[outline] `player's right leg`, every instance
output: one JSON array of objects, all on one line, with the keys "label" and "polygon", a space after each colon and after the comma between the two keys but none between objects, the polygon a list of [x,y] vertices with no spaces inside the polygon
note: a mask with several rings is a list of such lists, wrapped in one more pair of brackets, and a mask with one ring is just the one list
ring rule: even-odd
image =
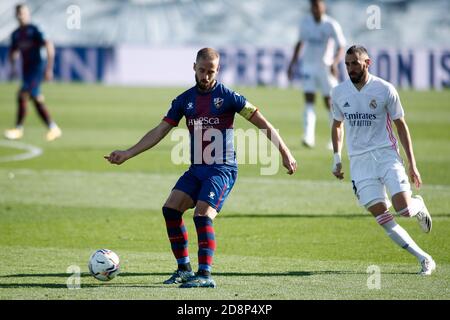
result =
[{"label": "player's right leg", "polygon": [[51,118],[47,107],[44,102],[45,100],[40,88],[43,76],[43,71],[37,70],[30,76],[29,83],[29,90],[31,97],[39,116],[48,128],[46,135],[46,141],[52,141],[60,137],[61,137],[62,133],[61,129],[57,125]]},{"label": "player's right leg", "polygon": [[164,281],[164,284],[168,284],[183,283],[187,281],[195,275],[191,267],[188,249],[188,234],[182,217],[184,212],[190,208],[194,207],[197,200],[197,195],[200,188],[200,183],[190,168],[177,182],[175,186],[171,192],[162,209],[166,225],[168,237],[171,245],[171,248],[177,263],[177,268],[170,278]]},{"label": "player's right leg", "polygon": [[315,136],[316,116],[314,104],[315,102],[315,93],[310,88],[304,89],[312,91],[305,92],[304,96],[305,102],[305,107],[303,115],[303,119],[304,131],[303,139],[302,141],[303,145],[309,148],[313,148],[315,145]]},{"label": "player's right leg", "polygon": [[[338,79],[332,74],[329,66],[324,66],[318,75],[320,84],[320,88],[324,99],[324,103],[328,113],[329,121],[329,125],[331,129],[331,127],[333,122],[333,118],[331,110],[331,89],[338,85]],[[327,144],[327,149],[333,150],[331,139]]]},{"label": "player's right leg", "polygon": [[17,113],[15,127],[10,129],[5,130],[4,134],[5,138],[12,140],[16,140],[23,137],[24,130],[23,126],[26,115],[27,107],[28,92],[27,91],[25,82],[23,86],[17,95]]}]

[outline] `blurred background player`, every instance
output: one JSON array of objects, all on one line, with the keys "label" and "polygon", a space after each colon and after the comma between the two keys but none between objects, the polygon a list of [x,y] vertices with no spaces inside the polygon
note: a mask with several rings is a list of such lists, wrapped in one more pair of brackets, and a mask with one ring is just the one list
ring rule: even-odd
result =
[{"label": "blurred background player", "polygon": [[354,191],[361,205],[371,212],[379,225],[383,227],[390,238],[401,247],[416,257],[421,265],[420,275],[429,275],[435,270],[436,264],[430,255],[422,250],[402,227],[398,225],[389,211],[391,204],[386,193],[386,187],[390,194],[393,206],[398,214],[405,217],[416,217],[423,231],[427,233],[431,231],[432,225],[431,217],[421,196],[411,196],[412,192],[399,150],[397,141],[393,133],[392,120],[397,128],[398,136],[406,154],[409,167],[409,177],[418,189],[422,182],[417,168],[410,135],[398,93],[392,84],[369,73],[368,69],[371,63],[366,49],[361,46],[352,46],[346,51],[345,63],[349,78],[332,90],[332,108],[334,119],[332,130],[332,138],[334,153],[333,174],[339,179],[343,179],[341,155],[345,123],[348,154],[350,161],[350,172]]},{"label": "blurred background player", "polygon": [[[325,14],[326,8],[324,1],[320,0],[311,0],[311,14],[306,16],[301,20],[300,27],[300,35],[288,68],[288,78],[292,81],[300,52],[302,52],[302,84],[305,100],[305,107],[303,116],[304,132],[302,143],[307,147],[311,148],[315,146],[315,127],[316,123],[315,102],[316,91],[320,90],[324,99],[325,105],[329,113],[330,125],[332,121],[332,116],[330,110],[330,91],[338,82],[338,65],[344,53],[345,39],[341,27],[337,21]],[[330,141],[326,147],[331,150],[333,148]]]},{"label": "blurred background player", "polygon": [[[161,123],[146,134],[137,144],[125,151],[117,150],[105,157],[110,163],[119,164],[151,148],[161,141],[180,120],[184,115],[191,139],[191,166],[176,183],[162,209],[172,250],[177,262],[178,268],[170,278],[163,283],[168,284],[182,283],[181,287],[189,288],[196,287],[216,287],[216,283],[211,277],[212,261],[216,246],[213,220],[221,209],[233,186],[237,177],[237,165],[233,143],[234,137],[233,129],[234,115],[238,113],[265,133],[278,148],[282,157],[284,167],[292,174],[296,171],[297,164],[291,153],[277,132],[258,110],[242,96],[231,90],[215,80],[219,70],[219,53],[213,49],[205,48],[198,52],[194,66],[196,85],[173,100],[171,107]],[[187,209],[195,207],[194,220],[198,238],[198,271],[196,275],[192,272],[188,251],[188,237],[182,216]],[[204,153],[216,139],[222,148],[212,150],[211,155]],[[207,138],[208,133],[213,136]]]},{"label": "blurred background player", "polygon": [[[61,130],[51,118],[47,109],[44,103],[44,97],[41,92],[40,87],[43,78],[48,81],[52,80],[53,76],[54,51],[54,46],[35,25],[30,23],[31,17],[29,8],[23,4],[16,5],[16,17],[19,23],[19,27],[12,33],[11,40],[11,45],[9,53],[9,59],[12,66],[12,70],[15,70],[15,63],[20,53],[22,60],[22,79],[23,83],[18,93],[18,104],[15,128],[6,130],[4,134],[7,139],[20,139],[24,133],[24,122],[27,110],[27,99],[31,98],[39,115],[48,128],[46,139],[51,141],[61,136]],[[45,47],[47,54],[47,63],[41,55],[41,47]]]}]

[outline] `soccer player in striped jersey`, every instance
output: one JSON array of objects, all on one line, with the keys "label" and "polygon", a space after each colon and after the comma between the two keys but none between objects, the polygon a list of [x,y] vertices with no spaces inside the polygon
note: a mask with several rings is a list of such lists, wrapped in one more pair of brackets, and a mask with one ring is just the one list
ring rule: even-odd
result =
[{"label": "soccer player in striped jersey", "polygon": [[[389,211],[391,204],[398,215],[409,218],[416,217],[422,230],[427,233],[431,231],[432,225],[432,219],[421,196],[412,196],[409,177],[418,189],[422,183],[421,177],[416,165],[412,142],[398,93],[392,84],[369,73],[370,59],[367,51],[364,47],[354,45],[346,51],[345,62],[349,78],[332,90],[332,108],[334,119],[332,130],[332,138],[334,153],[333,174],[339,179],[343,179],[341,155],[345,124],[347,148],[350,164],[350,173],[354,191],[360,205],[365,207],[375,218],[377,222],[394,242],[417,258],[421,266],[420,274],[429,275],[435,270],[436,264],[430,255],[421,249],[401,226],[397,224],[393,216]],[[395,125],[398,136],[405,152],[408,163],[408,173],[407,175],[399,151],[398,143],[393,131],[392,121]],[[386,193],[386,188],[390,195],[390,200]]]},{"label": "soccer player in striped jersey", "polygon": [[[16,5],[16,17],[19,23],[19,27],[12,33],[11,40],[11,47],[9,53],[9,59],[14,71],[14,63],[20,53],[22,60],[22,79],[23,83],[18,93],[17,102],[17,115],[15,127],[4,132],[5,137],[12,140],[21,139],[24,133],[24,122],[27,110],[27,101],[30,96],[39,115],[48,128],[46,135],[46,139],[50,141],[54,140],[62,135],[61,130],[51,118],[47,108],[44,103],[44,97],[40,89],[40,85],[44,78],[48,81],[53,79],[54,45],[48,40],[38,27],[30,23],[31,19],[29,8],[23,4]],[[41,48],[46,47],[47,57],[47,62],[41,54]]]},{"label": "soccer player in striped jersey", "polygon": [[[181,283],[181,287],[215,287],[216,283],[211,276],[212,263],[216,245],[213,221],[221,209],[233,186],[237,177],[237,165],[233,142],[233,126],[235,113],[239,114],[260,129],[263,129],[269,139],[277,146],[282,157],[283,165],[291,175],[296,171],[296,161],[278,133],[256,108],[242,96],[215,80],[219,70],[219,54],[215,49],[205,48],[198,52],[194,66],[196,85],[174,99],[168,112],[159,125],[152,129],[134,146],[124,151],[117,150],[105,157],[110,163],[119,164],[153,147],[167,135],[172,128],[177,126],[184,115],[190,133],[191,151],[191,166],[176,183],[162,209],[172,250],[178,265],[177,270],[164,284]],[[194,219],[198,240],[198,271],[195,275],[191,267],[188,249],[188,235],[183,219],[183,213],[190,208],[194,208]],[[212,144],[215,144],[214,152],[208,153]]]}]

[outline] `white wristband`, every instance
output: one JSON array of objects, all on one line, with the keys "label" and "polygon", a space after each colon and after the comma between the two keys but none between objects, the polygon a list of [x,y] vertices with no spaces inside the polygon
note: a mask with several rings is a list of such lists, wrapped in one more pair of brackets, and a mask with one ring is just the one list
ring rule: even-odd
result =
[{"label": "white wristband", "polygon": [[340,163],[342,162],[341,158],[341,154],[339,152],[335,152],[337,153],[334,153],[334,164]]}]

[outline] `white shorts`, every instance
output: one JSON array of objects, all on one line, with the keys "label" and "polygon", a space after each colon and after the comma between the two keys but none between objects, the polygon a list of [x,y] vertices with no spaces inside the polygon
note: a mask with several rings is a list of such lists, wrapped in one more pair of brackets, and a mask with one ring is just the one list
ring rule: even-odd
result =
[{"label": "white shorts", "polygon": [[354,191],[361,206],[368,207],[379,202],[384,202],[389,209],[391,205],[386,191],[388,191],[391,197],[400,192],[407,192],[411,195],[411,188],[407,174],[406,174],[402,159],[396,150],[389,147],[378,149],[359,155],[350,157],[350,174],[352,181]]},{"label": "white shorts", "polygon": [[332,88],[338,84],[338,80],[331,74],[330,66],[323,65],[319,66],[309,65],[303,65],[302,72],[302,85],[304,93],[315,93],[318,89],[323,96],[330,96]]}]

